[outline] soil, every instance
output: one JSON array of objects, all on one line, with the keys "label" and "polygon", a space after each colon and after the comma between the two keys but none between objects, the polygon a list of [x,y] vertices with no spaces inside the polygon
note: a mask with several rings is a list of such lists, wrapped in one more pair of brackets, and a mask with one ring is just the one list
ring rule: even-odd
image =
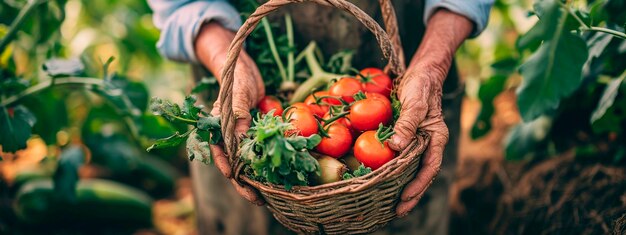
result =
[{"label": "soil", "polygon": [[515,115],[506,113],[514,103],[513,94],[504,94],[496,100],[496,114],[493,120],[493,130],[488,136],[476,141],[469,139],[467,132],[479,107],[474,101],[465,100],[463,112],[467,118],[462,121],[463,135],[461,142],[461,154],[457,177],[451,196],[452,214],[451,234],[626,234],[626,166],[600,162],[581,161],[574,158],[574,154],[570,152],[539,162],[504,162],[501,149],[483,148],[487,146],[500,146],[508,128],[520,120]]}]

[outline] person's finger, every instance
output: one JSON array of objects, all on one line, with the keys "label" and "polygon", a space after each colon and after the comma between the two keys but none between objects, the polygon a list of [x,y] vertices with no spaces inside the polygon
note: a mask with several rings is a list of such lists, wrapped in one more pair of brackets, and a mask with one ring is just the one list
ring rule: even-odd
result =
[{"label": "person's finger", "polygon": [[265,202],[262,197],[261,198],[257,191],[248,185],[242,185],[238,183],[235,179],[231,179],[231,182],[234,187],[239,194],[245,198],[245,199],[258,206],[261,206],[265,204]]},{"label": "person's finger", "polygon": [[213,106],[210,112],[210,115],[215,116],[219,116],[220,114],[220,110],[221,106],[219,100],[219,96],[216,101],[213,104]]},{"label": "person's finger", "polygon": [[250,127],[252,119],[252,117],[250,113],[246,107],[246,109],[242,109],[233,107],[233,111],[236,119],[235,128],[235,132],[237,137],[242,137],[246,135],[246,133]]},{"label": "person's finger", "polygon": [[409,201],[400,201],[397,206],[396,209],[396,215],[399,217],[403,217],[407,215],[417,204],[420,200],[422,195],[413,199]]},{"label": "person's finger", "polygon": [[439,171],[442,163],[444,148],[448,140],[448,130],[442,120],[440,123],[429,127],[437,130],[433,131],[430,131],[431,135],[431,140],[422,160],[422,165],[416,176],[404,189],[401,196],[401,200],[406,202],[412,200],[417,197],[420,197],[432,182]]},{"label": "person's finger", "polygon": [[412,79],[411,79],[402,85],[404,90],[402,94],[400,94],[400,100],[402,104],[402,109],[394,128],[395,133],[391,138],[389,142],[389,146],[396,151],[400,151],[406,148],[408,145],[415,137],[418,128],[428,113],[429,108],[428,103],[431,88],[430,83],[421,81],[417,77]]},{"label": "person's finger", "polygon": [[228,159],[221,146],[217,145],[210,145],[210,152],[211,150],[213,160],[216,166],[221,173],[227,178],[231,178],[232,176],[232,169]]}]

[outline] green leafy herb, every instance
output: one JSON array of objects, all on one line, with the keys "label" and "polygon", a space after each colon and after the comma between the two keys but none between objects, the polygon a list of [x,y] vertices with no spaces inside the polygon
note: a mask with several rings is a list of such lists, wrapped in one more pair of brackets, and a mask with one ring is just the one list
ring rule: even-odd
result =
[{"label": "green leafy herb", "polygon": [[165,138],[159,139],[149,147],[148,146],[147,151],[150,151],[154,149],[158,149],[165,148],[174,147],[178,146],[187,140],[188,136],[190,135],[193,130],[190,130],[182,134],[178,132],[177,132],[170,136]]},{"label": "green leafy herb", "polygon": [[369,167],[365,167],[362,163],[358,168],[351,173],[346,172],[345,174],[344,172],[343,179],[345,180],[353,178],[355,178],[366,175],[372,172],[372,169]]},{"label": "green leafy herb", "polygon": [[[193,128],[182,134],[177,132],[166,138],[159,139],[151,146],[146,151],[150,151],[153,149],[166,148],[178,146],[184,142],[189,143],[198,140],[202,142],[207,142],[206,149],[192,149],[188,149],[189,158],[192,160],[204,154],[208,154],[210,159],[210,151],[204,151],[208,149],[208,144],[216,144],[222,139],[220,121],[220,117],[214,117],[203,111],[203,107],[195,105],[197,98],[194,96],[188,96],[185,99],[182,107],[169,101],[158,98],[152,98],[150,106],[151,111],[156,115],[160,115],[167,120],[173,123],[181,123],[191,125]],[[207,164],[212,160],[203,158],[200,159]],[[190,136],[194,140],[189,140]]]},{"label": "green leafy herb", "polygon": [[291,124],[283,121],[281,117],[275,117],[270,113],[261,117],[260,113],[255,119],[253,127],[251,127],[248,133],[250,137],[243,140],[241,145],[239,154],[241,158],[249,167],[251,175],[256,179],[267,182],[284,185],[287,190],[290,190],[293,185],[309,185],[309,174],[320,174],[320,167],[318,162],[308,151],[318,145],[321,140],[320,135],[313,135],[309,137],[305,137],[292,135],[285,136],[286,131],[292,128]]}]

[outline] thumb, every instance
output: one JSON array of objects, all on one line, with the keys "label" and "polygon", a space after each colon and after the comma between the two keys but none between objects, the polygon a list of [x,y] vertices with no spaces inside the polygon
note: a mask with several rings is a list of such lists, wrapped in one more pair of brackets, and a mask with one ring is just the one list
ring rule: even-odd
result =
[{"label": "thumb", "polygon": [[[415,137],[418,128],[427,115],[429,110],[428,101],[428,87],[423,87],[423,89],[418,92],[412,91],[404,91],[401,99],[402,108],[398,119],[396,122],[394,129],[395,133],[391,138],[389,142],[389,146],[396,151],[400,151],[406,148],[408,145]],[[409,86],[412,87],[419,87],[417,86]]]},{"label": "thumb", "polygon": [[413,139],[414,138],[420,123],[425,118],[428,111],[428,107],[424,101],[419,103],[415,103],[411,105],[407,105],[407,108],[403,108],[397,121],[394,128],[395,134],[390,138],[389,146],[396,151],[400,151],[406,148]]},{"label": "thumb", "polygon": [[219,116],[220,114],[220,110],[221,106],[219,101],[219,97],[213,104],[213,106],[210,112],[210,115],[215,116]]}]

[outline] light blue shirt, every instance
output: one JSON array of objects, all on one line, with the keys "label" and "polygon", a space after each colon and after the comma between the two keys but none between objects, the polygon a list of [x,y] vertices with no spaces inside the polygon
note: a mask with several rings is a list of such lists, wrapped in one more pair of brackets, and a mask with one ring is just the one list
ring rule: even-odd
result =
[{"label": "light blue shirt", "polygon": [[[163,56],[176,61],[198,63],[193,46],[195,38],[199,31],[202,24],[206,22],[213,21],[218,22],[227,28],[236,31],[242,24],[240,16],[236,10],[227,1],[221,0],[148,0],[148,4],[154,12],[153,19],[155,25],[161,32],[159,41],[157,43],[157,49]],[[490,10],[494,0],[426,0],[424,20],[425,24],[437,8],[444,8],[467,17],[473,22],[475,26],[472,37],[479,35],[484,29],[488,21]]]}]

